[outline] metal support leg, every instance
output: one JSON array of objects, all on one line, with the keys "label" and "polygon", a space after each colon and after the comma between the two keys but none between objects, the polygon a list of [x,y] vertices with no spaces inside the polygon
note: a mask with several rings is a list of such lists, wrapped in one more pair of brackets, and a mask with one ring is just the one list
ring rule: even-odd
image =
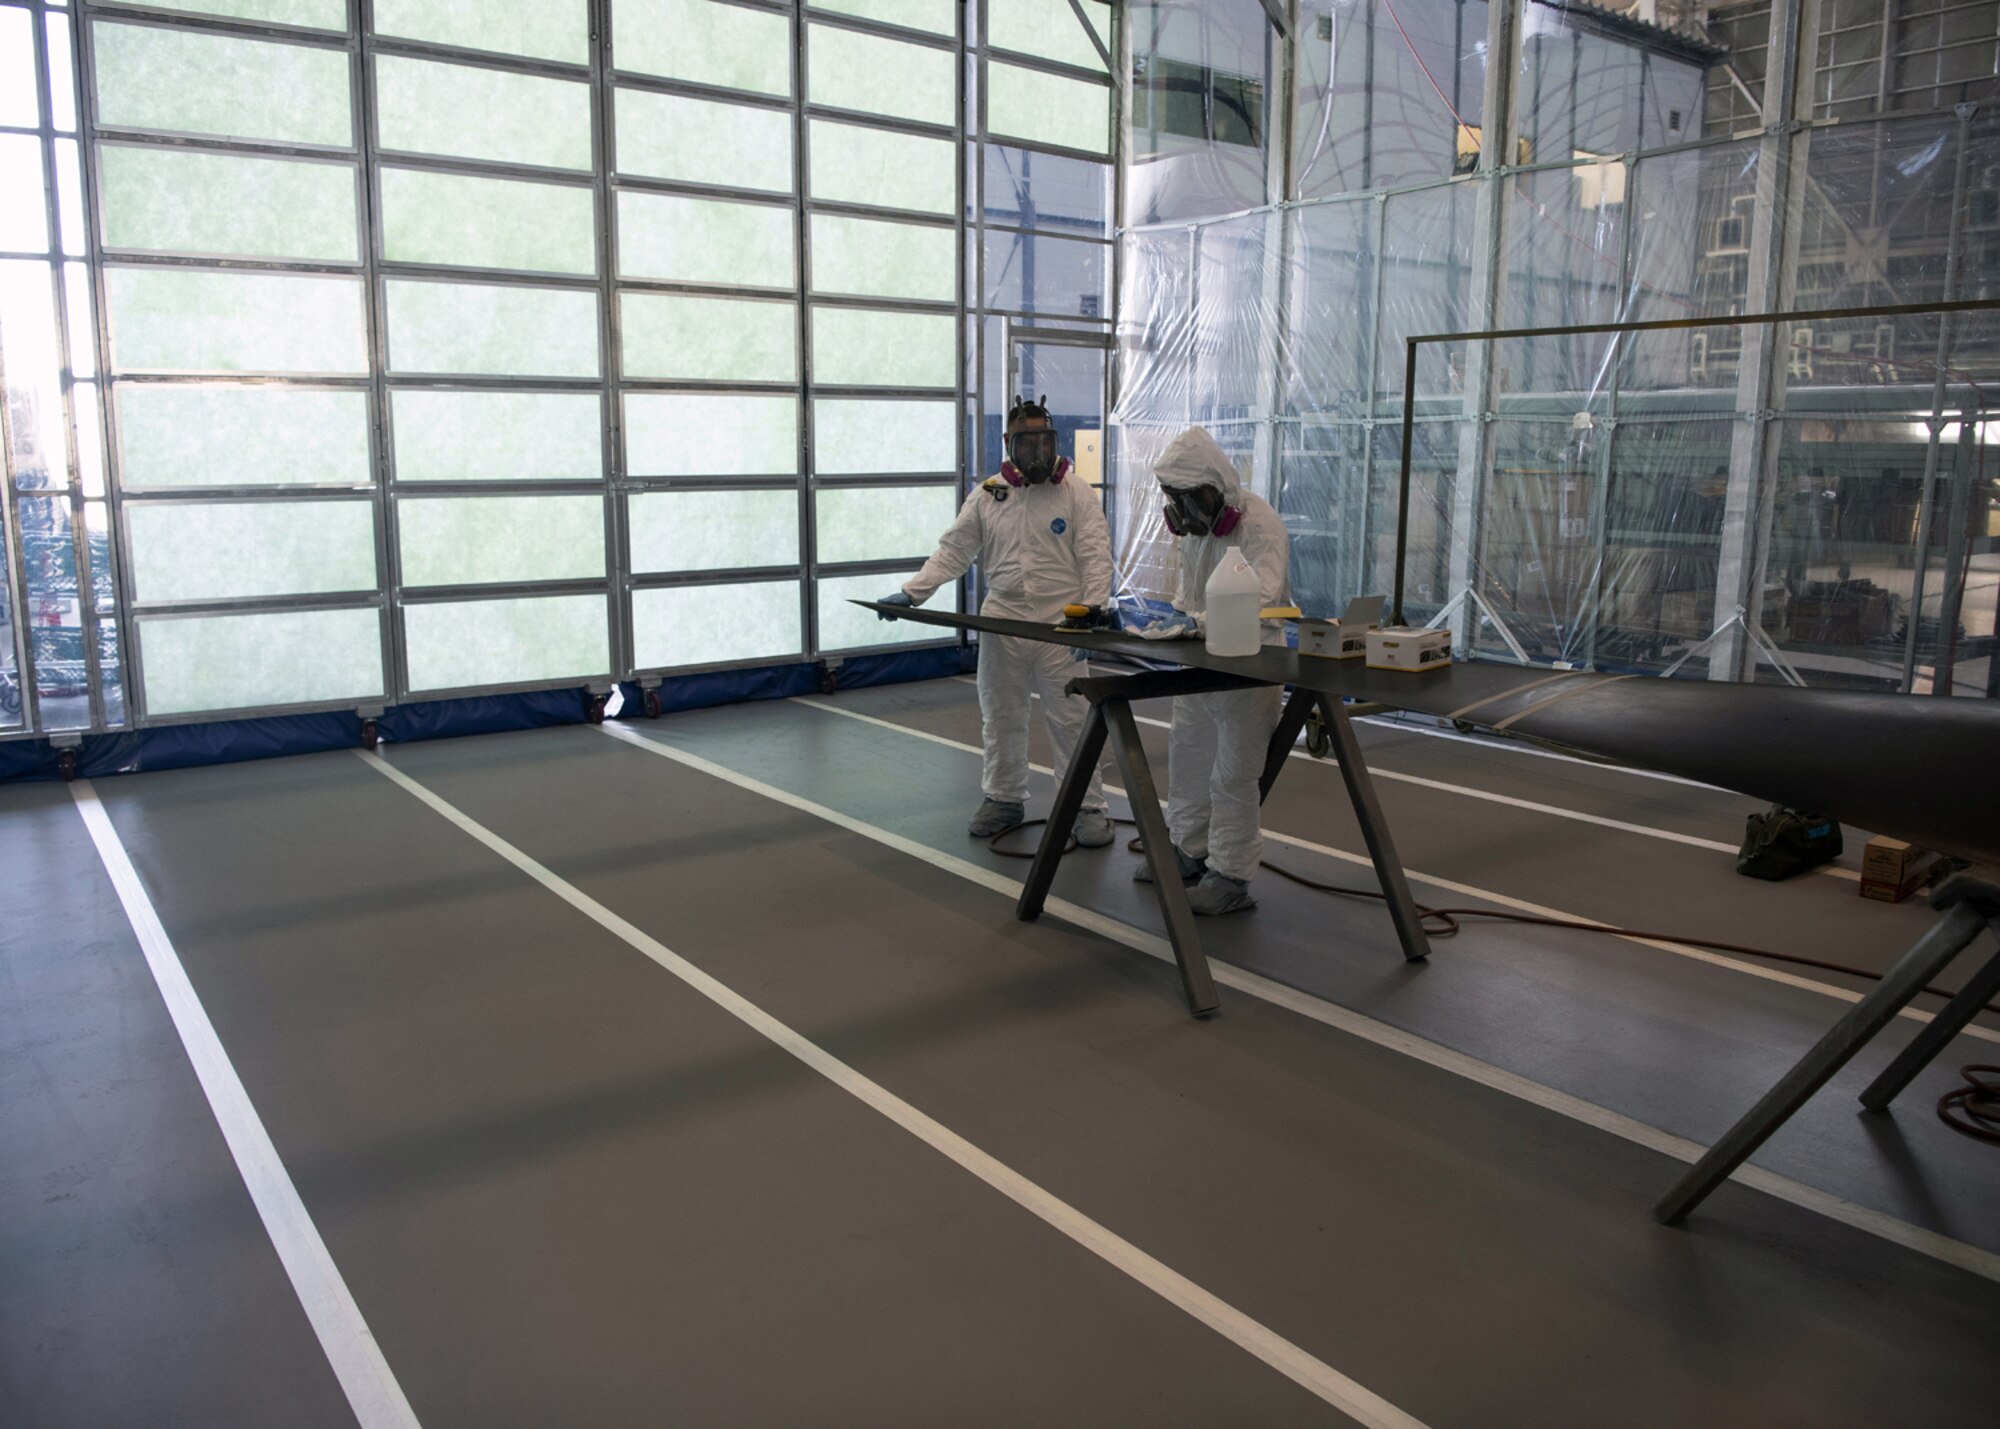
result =
[{"label": "metal support leg", "polygon": [[1260,802],[1266,798],[1285,766],[1318,696],[1315,692],[1294,686],[1271,738],[1265,766],[1259,780]]},{"label": "metal support leg", "polygon": [[1040,917],[1073,826],[1102,755],[1106,737],[1106,726],[1101,703],[1093,701],[1048,819],[1029,874],[1017,902],[1016,918],[1027,922]]},{"label": "metal support leg", "polygon": [[1153,885],[1176,957],[1189,1009],[1197,1018],[1212,1015],[1218,1008],[1218,999],[1185,892],[1174,851],[1130,705],[1122,699],[1105,700],[1100,707],[1114,753],[1154,877]]},{"label": "metal support leg", "polygon": [[1654,1217],[1663,1224],[1677,1225],[1854,1056],[1947,964],[1978,937],[1988,924],[1985,915],[1969,902],[1960,902],[1911,948],[1874,989],[1841,1018],[1777,1085],[1744,1115],[1654,1208]]},{"label": "metal support leg", "polygon": [[1340,699],[1320,694],[1321,717],[1334,742],[1336,757],[1367,847],[1386,899],[1406,960],[1416,961],[1428,958],[1428,941],[1401,863],[1395,849],[1352,724]]},{"label": "metal support leg", "polygon": [[[1982,1007],[2000,993],[2000,954],[1996,954],[1971,978],[1945,1008],[1935,1015],[1895,1060],[1862,1094],[1860,1100],[1865,1110],[1882,1112],[1970,1021]],[[1992,924],[1996,935],[2000,935],[2000,924]]]}]

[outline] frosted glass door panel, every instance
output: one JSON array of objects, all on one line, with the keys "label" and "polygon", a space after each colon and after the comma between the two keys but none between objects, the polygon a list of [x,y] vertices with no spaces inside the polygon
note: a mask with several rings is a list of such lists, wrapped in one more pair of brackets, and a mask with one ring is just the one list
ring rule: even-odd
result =
[{"label": "frosted glass door panel", "polygon": [[121,481],[126,490],[294,484],[371,484],[367,395],[360,391],[331,391],[292,387],[223,386],[124,383],[117,386],[118,436],[122,451]]},{"label": "frosted glass door panel", "polygon": [[359,259],[355,170],[350,164],[255,158],[154,147],[104,145],[99,152],[104,243],[107,248],[204,256],[247,257],[352,262]]},{"label": "frosted glass door panel", "polygon": [[813,310],[814,381],[830,386],[953,387],[957,373],[958,332],[956,315],[873,311],[857,309],[818,307]]},{"label": "frosted glass door panel", "polygon": [[[1004,0],[990,8],[987,19],[989,45],[1106,73],[1104,59],[1067,0]],[[1084,0],[1081,8],[1092,21],[1096,36],[1108,53],[1111,47],[1110,7],[1095,0]]]},{"label": "frosted glass door panel", "polygon": [[585,275],[595,273],[594,195],[590,188],[383,168],[380,176],[383,209],[384,257],[390,261]]},{"label": "frosted glass door panel", "polygon": [[798,398],[788,395],[686,394],[628,393],[624,398],[628,475],[639,477],[719,477],[792,475],[799,470]]},{"label": "frosted glass door panel", "polygon": [[799,562],[799,497],[796,489],[767,490],[634,493],[627,504],[632,570],[636,573],[674,573],[794,565]]},{"label": "frosted glass door panel", "polygon": [[150,8],[224,17],[260,22],[333,30],[345,30],[347,23],[347,8],[345,0],[142,0]]},{"label": "frosted glass door panel", "polygon": [[792,30],[788,17],[705,0],[616,0],[614,11],[617,42],[616,63],[619,70],[781,97],[791,95]]},{"label": "frosted glass door panel", "polygon": [[624,375],[629,378],[693,381],[797,382],[796,306],[786,302],[722,299],[627,292],[620,298]]},{"label": "frosted glass door panel", "polygon": [[376,88],[379,140],[381,148],[566,169],[590,169],[592,162],[590,87],[587,83],[385,55],[376,57]]},{"label": "frosted glass door panel", "polygon": [[951,401],[882,401],[839,399],[815,399],[815,468],[819,475],[887,475],[958,470],[958,404]]},{"label": "frosted glass door panel", "polygon": [[987,125],[991,135],[1103,154],[1109,150],[1111,92],[1108,87],[995,61],[987,64]]},{"label": "frosted glass door panel", "polygon": [[434,482],[530,479],[603,478],[601,398],[593,393],[476,392],[405,389],[391,393],[396,481]]},{"label": "frosted glass door panel", "polygon": [[818,199],[949,215],[955,211],[958,201],[957,176],[958,146],[950,140],[926,138],[816,119],[810,122],[812,196]]},{"label": "frosted glass door panel", "polygon": [[626,191],[618,194],[619,264],[622,276],[673,282],[790,289],[795,282],[794,215],[792,208]]},{"label": "frosted glass door panel", "polygon": [[956,485],[914,487],[822,487],[816,494],[818,560],[826,564],[927,558],[955,516],[960,500]]},{"label": "frosted glass door panel", "polygon": [[947,36],[956,35],[957,0],[812,0],[812,8],[835,13],[844,14]]},{"label": "frosted glass door panel", "polygon": [[239,272],[206,272],[178,269],[108,268],[105,277],[115,366],[122,371],[232,372],[357,374],[366,372],[361,283],[354,279]]},{"label": "frosted glass door panel", "polygon": [[955,80],[958,58],[953,50],[912,44],[829,25],[809,24],[810,103],[945,126],[954,124],[957,105]]},{"label": "frosted glass door panel", "polygon": [[379,701],[384,695],[379,612],[372,608],[140,619],[138,625],[147,712],[155,716],[343,701]]},{"label": "frosted glass door panel", "polygon": [[374,33],[462,48],[512,54],[567,63],[589,63],[589,26],[586,0],[374,0]]},{"label": "frosted glass door panel", "polygon": [[410,587],[467,585],[600,578],[605,573],[603,497],[594,494],[574,496],[488,496],[457,498],[405,498],[397,503],[403,584]]},{"label": "frosted glass door panel", "polygon": [[[934,642],[953,639],[955,632],[906,620],[881,621],[874,612],[848,603],[853,599],[876,600],[893,591],[915,571],[915,566],[906,572],[839,577],[817,581],[817,600],[820,650],[829,651],[895,644]],[[959,609],[959,584],[953,583],[935,593],[927,604],[929,608],[952,610]]]},{"label": "frosted glass door panel", "polygon": [[951,302],[958,299],[957,234],[953,229],[818,213],[811,217],[812,280],[815,293]]},{"label": "frosted glass door panel", "polygon": [[620,88],[615,97],[618,172],[694,183],[790,194],[793,187],[793,117],[786,112]]},{"label": "frosted glass door panel", "polygon": [[742,584],[642,589],[631,592],[635,664],[638,669],[657,669],[736,662],[767,661],[803,653],[799,583],[779,581]]},{"label": "frosted glass door panel", "polygon": [[411,687],[418,692],[602,677],[609,673],[608,610],[604,595],[581,595],[405,605],[402,613]]},{"label": "frosted glass door panel", "polygon": [[390,368],[396,372],[594,378],[599,374],[597,299],[595,291],[390,280],[387,284]]},{"label": "frosted glass door panel", "polygon": [[97,22],[93,26],[98,125],[347,148],[354,146],[347,59],[345,51],[257,41],[190,31]]},{"label": "frosted glass door panel", "polygon": [[128,503],[123,509],[131,546],[136,598],[143,602],[194,601],[375,590],[378,583],[373,502],[352,501],[197,503]]}]

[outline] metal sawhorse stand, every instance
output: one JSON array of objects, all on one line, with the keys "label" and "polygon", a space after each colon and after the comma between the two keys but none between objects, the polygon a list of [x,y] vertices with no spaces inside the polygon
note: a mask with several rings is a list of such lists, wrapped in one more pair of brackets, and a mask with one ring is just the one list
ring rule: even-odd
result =
[{"label": "metal sawhorse stand", "polygon": [[[1042,912],[1073,825],[1108,736],[1154,876],[1153,885],[1172,944],[1190,1011],[1198,1018],[1213,1015],[1220,1005],[1173,854],[1172,844],[1131,707],[1134,700],[1253,688],[1258,681],[1211,671],[1184,669],[1111,677],[1079,678],[1066,687],[1090,701],[1091,711],[1057,796],[1017,905],[1017,918],[1031,922]],[[1315,706],[1331,736],[1343,777],[1407,961],[1426,959],[1429,945],[1348,715],[1339,697],[1295,686],[1275,729],[1260,782],[1260,798],[1267,796]]]},{"label": "metal sawhorse stand", "polygon": [[[1989,929],[2000,937],[2000,882],[1961,874],[1942,884],[1930,901],[1944,916],[1903,956],[1877,986],[1834,1025],[1788,1074],[1728,1131],[1654,1208],[1655,1218],[1666,1225],[1677,1225],[1896,1016],[1934,976]],[[1863,1107],[1875,1113],[1884,1109],[2000,989],[2000,950],[1983,966],[1859,1097]]]}]

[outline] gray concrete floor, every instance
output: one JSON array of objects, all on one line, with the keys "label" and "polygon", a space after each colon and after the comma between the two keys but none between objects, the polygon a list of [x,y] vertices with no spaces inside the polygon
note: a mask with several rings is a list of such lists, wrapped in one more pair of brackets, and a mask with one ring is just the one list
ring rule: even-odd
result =
[{"label": "gray concrete floor", "polygon": [[[934,739],[790,702],[677,715],[632,730],[854,821],[843,824],[583,727],[385,749],[396,769],[852,1068],[1270,1330],[1427,1424],[1988,1424],[1996,1282],[1740,1186],[1726,1187],[1687,1231],[1660,1229],[1646,1209],[1680,1169],[1669,1157],[1230,988],[1214,1022],[1186,1018],[1171,967],[1053,917],[1017,924],[1007,896],[882,842],[880,831],[1019,878],[961,832],[977,788],[977,730],[971,689],[949,681],[840,695],[828,702]],[[97,790],[305,1206],[423,1425],[1348,1423],[1346,1417],[817,1075],[349,753],[114,779]],[[0,1424],[352,1422],[193,1079],[122,911],[62,788],[0,788],[0,1270]],[[1378,910],[1264,880],[1259,911],[1213,928],[1216,956],[1683,1136],[1712,1137],[1837,1013],[1828,996],[1609,939],[1483,927],[1405,970]],[[1716,853],[1389,780],[1382,795],[1414,870],[1583,914],[1760,942],[1784,936],[1850,962],[1887,961],[1924,926],[1920,909],[1865,904],[1838,878],[1749,885]],[[1856,1117],[1843,1080],[1759,1158],[1776,1171],[1930,1230],[1990,1248],[1995,1156],[1936,1125],[1922,1084],[1888,1121]],[[1381,768],[1727,841],[1744,805],[1728,795],[1374,728],[1365,737]],[[1295,761],[1269,807],[1273,829],[1357,849],[1333,773]],[[1158,922],[1120,849],[1067,859],[1056,893],[1142,929]],[[1273,846],[1301,871],[1365,883],[1365,870]]]}]

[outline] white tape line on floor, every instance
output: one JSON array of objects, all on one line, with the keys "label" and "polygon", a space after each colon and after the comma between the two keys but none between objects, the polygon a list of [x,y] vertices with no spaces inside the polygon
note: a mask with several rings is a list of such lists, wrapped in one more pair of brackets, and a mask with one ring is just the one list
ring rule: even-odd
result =
[{"label": "white tape line on floor", "polygon": [[[763,1037],[1084,1248],[1357,1421],[1384,1429],[1423,1429],[1421,1422],[1174,1270],[982,1150],[800,1034],[474,820],[375,753],[356,751],[356,756],[509,863]],[[645,745],[646,741],[607,723],[604,732]]]},{"label": "white tape line on floor", "polygon": [[79,779],[70,785],[72,796],[120,900],[194,1070],[262,1222],[362,1429],[418,1429],[419,1423],[305,1207],[241,1081],[228,1058],[171,941],[90,780]]}]

